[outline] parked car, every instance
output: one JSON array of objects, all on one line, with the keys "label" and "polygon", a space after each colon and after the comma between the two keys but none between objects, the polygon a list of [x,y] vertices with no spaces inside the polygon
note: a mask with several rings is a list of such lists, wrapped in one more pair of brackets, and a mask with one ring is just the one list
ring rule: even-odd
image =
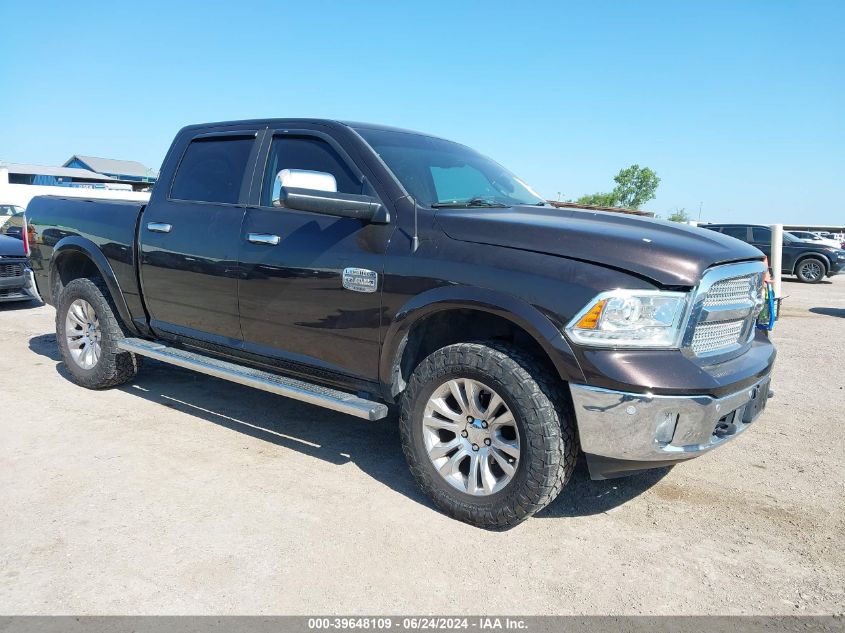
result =
[{"label": "parked car", "polygon": [[95,390],[132,381],[144,356],[371,420],[386,418],[389,404],[398,404],[402,446],[414,478],[437,505],[453,517],[490,529],[512,526],[546,506],[569,480],[581,445],[593,478],[613,477],[689,459],[721,445],[749,427],[766,405],[775,353],[766,333],[754,327],[762,302],[763,254],[756,248],[711,231],[623,214],[551,207],[526,184],[497,163],[456,142],[387,127],[322,120],[278,119],[189,126],[178,132],[148,203],[37,197],[28,207],[38,288],[57,311],[57,339],[70,379]]},{"label": "parked car", "polygon": [[829,246],[835,248],[841,248],[841,240],[838,241],[831,238],[824,237],[823,234],[806,231],[789,231],[788,233],[792,236],[802,241],[813,243],[819,245]]},{"label": "parked car", "polygon": [[[842,271],[845,266],[845,250],[830,246],[802,241],[784,231],[782,251],[782,274],[794,275],[801,281],[807,283],[817,283]],[[771,230],[768,226],[744,224],[705,224],[703,228],[713,230],[753,245],[765,254],[771,262]]]},{"label": "parked car", "polygon": [[37,298],[37,294],[32,271],[29,264],[27,248],[27,244],[24,240],[0,234],[0,303],[15,301],[25,301]]},{"label": "parked car", "polygon": [[8,204],[0,204],[0,233],[2,233],[7,223],[13,216],[20,215],[22,216],[24,209],[16,205]]},{"label": "parked car", "polygon": [[840,244],[841,248],[845,249],[845,233],[818,232],[818,235],[823,238],[835,241],[835,242]]},{"label": "parked car", "polygon": [[22,239],[22,233],[24,222],[24,211],[19,211],[9,216],[8,216],[4,225],[0,229],[0,234],[5,235],[19,239]]}]

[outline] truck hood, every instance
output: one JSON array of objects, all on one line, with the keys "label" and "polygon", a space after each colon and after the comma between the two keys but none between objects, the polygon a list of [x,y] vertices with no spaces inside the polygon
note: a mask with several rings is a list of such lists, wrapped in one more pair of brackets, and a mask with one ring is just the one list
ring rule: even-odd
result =
[{"label": "truck hood", "polygon": [[0,257],[25,257],[23,240],[4,235],[0,235]]},{"label": "truck hood", "polygon": [[619,213],[549,207],[518,206],[505,209],[487,208],[457,209],[441,209],[437,211],[437,221],[448,236],[456,240],[494,245],[542,253],[594,263],[632,272],[662,285],[673,286],[692,286],[697,284],[706,269],[716,264],[764,258],[761,251],[741,241],[713,231],[670,222]]}]

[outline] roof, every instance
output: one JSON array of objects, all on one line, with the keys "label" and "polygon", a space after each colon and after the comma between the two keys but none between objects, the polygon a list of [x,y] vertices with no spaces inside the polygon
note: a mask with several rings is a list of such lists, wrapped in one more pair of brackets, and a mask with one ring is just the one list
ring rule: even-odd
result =
[{"label": "roof", "polygon": [[281,128],[294,126],[298,124],[311,124],[327,126],[339,126],[357,130],[362,129],[385,131],[418,135],[447,140],[428,133],[380,124],[323,118],[275,118],[249,119],[222,121],[193,124],[186,126],[181,130],[199,130],[210,128],[245,126],[251,125],[260,126],[267,126]]},{"label": "roof", "polygon": [[75,159],[79,160],[95,172],[139,177],[154,177],[154,171],[135,161],[110,159],[80,155],[74,155],[65,162],[65,167]]},{"label": "roof", "polygon": [[608,211],[612,212],[635,215],[652,217],[654,213],[639,210],[616,207],[611,207],[595,205],[583,204],[573,202],[551,201],[547,201],[553,206],[561,208],[570,208],[588,210]]},{"label": "roof", "polygon": [[721,227],[757,227],[770,228],[770,225],[759,224],[751,223],[722,223],[720,222],[708,223],[703,222],[698,224],[699,227],[708,227],[712,226]]},{"label": "roof", "polygon": [[28,164],[8,163],[2,162],[0,167],[8,169],[10,174],[40,175],[45,176],[63,177],[99,181],[114,181],[115,179],[111,177],[85,169],[77,168],[47,166]]},{"label": "roof", "polygon": [[828,224],[783,224],[784,230],[798,230],[810,232],[815,231],[836,232],[845,231],[845,224],[841,223],[837,224],[830,223]]},{"label": "roof", "polygon": [[[806,224],[783,224],[782,226],[784,231],[790,231],[811,232],[814,230],[822,232],[834,232],[845,231],[845,225],[841,224],[810,225]],[[713,223],[706,223],[702,222],[697,226],[705,227],[709,226],[728,227],[758,227],[769,228],[773,225],[754,223],[723,223],[719,222]]]}]

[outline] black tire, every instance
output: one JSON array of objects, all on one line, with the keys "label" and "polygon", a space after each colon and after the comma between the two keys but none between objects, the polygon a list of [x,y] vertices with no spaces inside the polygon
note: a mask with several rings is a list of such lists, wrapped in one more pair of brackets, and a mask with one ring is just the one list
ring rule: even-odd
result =
[{"label": "black tire", "polygon": [[826,275],[827,270],[827,266],[825,262],[819,258],[815,257],[808,257],[798,262],[796,266],[796,275],[799,280],[804,283],[818,283],[822,281]]},{"label": "black tire", "polygon": [[[132,380],[137,373],[140,365],[140,358],[133,354],[119,350],[118,342],[124,338],[125,334],[116,316],[110,294],[103,280],[99,278],[81,278],[70,281],[62,290],[57,303],[56,316],[56,328],[58,345],[66,368],[73,382],[89,389],[102,389],[116,386]],[[98,361],[91,368],[85,369],[73,359],[68,345],[66,326],[67,315],[71,304],[78,299],[82,299],[88,302],[95,312],[99,323],[101,354]]]},{"label": "black tire", "polygon": [[[518,524],[548,505],[560,492],[570,478],[576,463],[578,449],[575,426],[562,392],[563,385],[532,357],[510,345],[487,341],[450,345],[431,354],[416,368],[403,395],[400,414],[400,427],[403,449],[411,471],[423,491],[449,516],[479,527],[489,529],[505,529]],[[467,378],[487,384],[500,395],[512,412],[524,445],[515,473],[505,487],[489,495],[474,496],[461,491],[449,484],[437,471],[425,448],[422,421],[426,404],[436,389],[445,382],[455,378]]]}]

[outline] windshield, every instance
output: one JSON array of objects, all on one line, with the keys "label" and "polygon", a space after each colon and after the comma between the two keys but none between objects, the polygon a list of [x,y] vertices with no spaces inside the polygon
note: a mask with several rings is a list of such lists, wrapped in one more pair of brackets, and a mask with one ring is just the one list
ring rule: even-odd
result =
[{"label": "windshield", "polygon": [[362,128],[357,128],[357,132],[366,140],[408,192],[421,205],[432,207],[482,207],[544,204],[544,200],[528,185],[499,164],[467,147],[453,142],[412,133]]}]

